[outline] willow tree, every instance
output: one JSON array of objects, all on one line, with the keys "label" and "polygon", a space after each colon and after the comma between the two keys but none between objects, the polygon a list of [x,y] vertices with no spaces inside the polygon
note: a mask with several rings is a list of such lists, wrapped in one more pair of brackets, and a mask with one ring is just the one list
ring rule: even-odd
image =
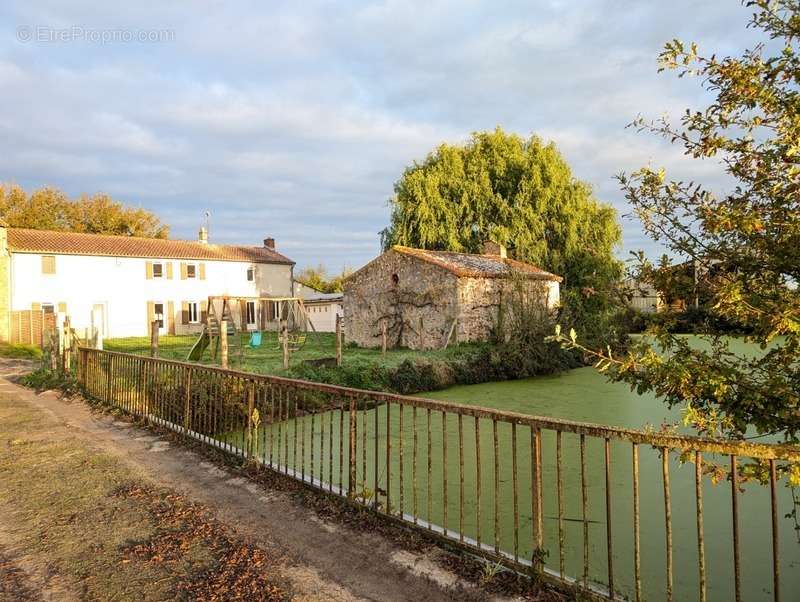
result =
[{"label": "willow tree", "polygon": [[[701,183],[670,180],[664,170],[647,167],[620,177],[622,188],[651,238],[667,246],[674,254],[692,260],[699,271],[714,275],[705,283],[711,315],[743,325],[764,351],[759,354],[739,354],[726,338],[713,336],[707,349],[690,346],[686,339],[658,329],[656,345],[644,339],[622,358],[607,352],[597,354],[600,368],[639,391],[653,391],[669,404],[686,407],[686,421],[705,433],[741,436],[751,427],[759,433],[775,433],[797,443],[800,436],[800,259],[800,5],[794,0],[759,0],[746,3],[755,9],[749,26],[764,33],[765,42],[739,56],[700,55],[697,45],[671,41],[660,56],[660,67],[698,78],[714,99],[706,109],[686,112],[679,123],[638,121],[639,126],[682,146],[686,154],[697,159],[715,158],[734,183],[725,194],[716,194]],[[568,346],[581,346],[579,330],[571,337],[560,336]],[[800,466],[795,466],[794,482],[800,485]]]},{"label": "willow tree", "polygon": [[564,278],[562,298],[569,323],[592,328],[596,334],[613,329],[604,318],[613,315],[616,306],[610,293],[621,272],[620,264],[613,256],[622,236],[614,208],[595,199],[589,185],[575,178],[568,164],[553,143],[545,143],[535,135],[526,139],[498,128],[492,131],[474,133],[465,145],[442,144],[424,160],[408,167],[395,185],[390,224],[382,233],[383,248],[400,245],[427,249],[480,253],[486,240],[506,245],[510,256],[539,266]]},{"label": "willow tree", "polygon": [[597,275],[605,277],[619,269],[613,253],[622,236],[614,208],[595,200],[589,185],[576,179],[567,163],[553,143],[547,144],[535,136],[526,139],[498,128],[491,132],[474,133],[465,145],[442,144],[423,161],[409,166],[395,186],[395,196],[389,201],[392,209],[390,226],[381,233],[384,249],[396,244],[428,249],[480,253],[485,241],[490,239],[507,247],[510,255],[519,260],[530,262],[564,277],[568,286],[588,284]]}]

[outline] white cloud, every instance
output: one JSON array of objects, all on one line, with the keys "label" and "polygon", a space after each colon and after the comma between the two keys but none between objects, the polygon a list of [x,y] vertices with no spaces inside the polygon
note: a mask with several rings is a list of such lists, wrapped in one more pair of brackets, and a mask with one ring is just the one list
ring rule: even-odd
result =
[{"label": "white cloud", "polygon": [[[213,211],[213,234],[218,240],[256,243],[270,234],[300,263],[362,264],[378,251],[377,232],[386,225],[393,183],[412,160],[421,159],[441,141],[461,142],[471,131],[495,127],[554,139],[581,179],[591,182],[600,197],[625,210],[612,175],[650,162],[671,168],[680,175],[720,183],[717,165],[688,160],[664,142],[623,128],[641,112],[653,118],[705,102],[697,82],[656,74],[655,57],[669,38],[701,39],[706,47],[734,53],[753,38],[744,27],[747,11],[724,0],[702,3],[676,0],[667,5],[606,0],[579,2],[514,0],[501,4],[479,1],[432,0],[423,4],[400,0],[345,5],[325,1],[294,3],[153,1],[115,6],[94,1],[29,3],[17,0],[0,8],[0,181],[13,180],[25,186],[58,185],[73,194],[101,190],[156,211],[172,224],[174,236],[193,238],[205,208]],[[155,44],[23,44],[14,39],[17,25],[174,30],[174,41]],[[645,243],[636,224],[626,223],[626,240],[637,247]]]}]

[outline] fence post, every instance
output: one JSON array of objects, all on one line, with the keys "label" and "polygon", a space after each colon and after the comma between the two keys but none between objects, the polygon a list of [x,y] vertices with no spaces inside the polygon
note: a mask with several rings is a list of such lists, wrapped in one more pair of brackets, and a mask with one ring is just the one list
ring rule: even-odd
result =
[{"label": "fence post", "polygon": [[62,372],[68,375],[71,371],[71,337],[70,320],[69,316],[65,316],[63,326],[63,359]]},{"label": "fence post", "polygon": [[228,348],[227,325],[227,320],[223,319],[220,322],[220,329],[219,333],[220,341],[220,362],[223,369],[228,369]]},{"label": "fence post", "polygon": [[247,412],[246,447],[246,456],[249,460],[253,455],[253,423],[254,401],[254,387],[252,383],[246,384],[247,390],[247,404],[248,408]]},{"label": "fence post", "polygon": [[151,323],[151,330],[150,334],[151,340],[150,356],[154,358],[158,357],[159,335],[159,324],[158,320],[153,320]]},{"label": "fence post", "polygon": [[336,342],[336,363],[337,367],[342,365],[342,345],[341,318],[337,313],[335,322]]},{"label": "fence post", "polygon": [[348,486],[347,497],[352,500],[355,495],[355,490],[357,483],[357,414],[356,397],[350,394],[349,412],[350,416],[349,427],[349,463]]},{"label": "fence post", "polygon": [[105,401],[111,404],[112,384],[113,360],[114,356],[107,356],[106,367],[107,372]]},{"label": "fence post", "polygon": [[385,319],[381,321],[382,348],[382,355],[385,356],[387,351],[387,330],[386,323]]},{"label": "fence post", "polygon": [[77,381],[79,386],[83,387],[84,383],[84,377],[83,373],[84,359],[83,353],[80,346],[76,351],[76,375]]},{"label": "fence post", "polygon": [[149,377],[145,376],[147,381],[146,386],[146,408],[145,408],[147,420],[152,422],[151,417],[155,404],[157,386],[158,366],[156,361],[150,361],[150,372]]},{"label": "fence post", "polygon": [[185,435],[190,430],[191,424],[191,397],[192,375],[192,368],[186,368],[184,411],[184,427]]},{"label": "fence post", "polygon": [[50,362],[50,368],[53,373],[58,369],[59,345],[59,338],[58,329],[49,331],[49,340]]},{"label": "fence post", "polygon": [[288,329],[286,321],[284,320],[281,327],[281,337],[283,357],[283,366],[284,370],[288,370],[289,366],[288,334]]},{"label": "fence post", "polygon": [[137,363],[136,390],[137,409],[140,415],[147,416],[146,406],[147,402],[147,398],[145,370],[145,361],[140,359]]},{"label": "fence post", "polygon": [[55,331],[56,336],[55,337],[56,347],[55,351],[56,357],[54,368],[63,372],[63,361],[64,341],[64,337],[63,322],[60,328],[57,324]]}]

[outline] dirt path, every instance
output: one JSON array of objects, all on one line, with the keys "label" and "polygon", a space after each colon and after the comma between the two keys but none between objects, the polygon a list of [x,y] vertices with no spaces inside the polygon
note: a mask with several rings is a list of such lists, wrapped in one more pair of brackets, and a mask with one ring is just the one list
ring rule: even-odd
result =
[{"label": "dirt path", "polygon": [[[26,408],[39,415],[22,421],[10,430],[19,441],[69,439],[113,458],[155,485],[176,491],[190,502],[207,506],[219,521],[249,542],[281,558],[276,577],[297,598],[315,600],[481,600],[489,597],[441,568],[428,556],[405,551],[378,534],[358,531],[345,525],[321,519],[313,510],[298,503],[286,492],[267,489],[206,460],[200,455],[108,415],[93,413],[83,402],[67,403],[51,392],[36,394],[11,382],[8,378],[26,369],[22,362],[0,359],[0,423],[12,421]],[[70,583],[61,583],[58,575],[47,575],[47,563],[37,571],[25,567],[32,560],[13,545],[14,519],[0,512],[0,599],[65,599],[86,597]],[[0,445],[11,445],[15,442],[6,434],[7,441],[0,441]]]}]

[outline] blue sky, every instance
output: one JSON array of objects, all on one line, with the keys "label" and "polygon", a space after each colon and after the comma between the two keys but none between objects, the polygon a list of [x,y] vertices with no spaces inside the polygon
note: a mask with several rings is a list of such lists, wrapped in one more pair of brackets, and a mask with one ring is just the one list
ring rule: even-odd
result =
[{"label": "blue sky", "polygon": [[[599,198],[629,212],[612,176],[648,164],[666,167],[672,176],[699,179],[722,193],[725,181],[717,163],[691,161],[661,140],[624,128],[637,116],[676,115],[707,100],[697,81],[657,73],[656,58],[664,42],[674,37],[699,43],[701,51],[731,54],[753,44],[755,32],[744,28],[750,12],[734,0],[494,2],[459,1],[305,2],[142,1],[134,3],[34,1],[5,1],[0,10],[0,181],[17,183],[28,189],[51,184],[72,194],[106,192],[120,200],[152,210],[171,226],[174,238],[193,238],[209,209],[212,241],[257,244],[268,235],[301,266],[323,262],[332,270],[360,266],[379,252],[378,233],[388,222],[387,201],[404,167],[442,142],[461,142],[473,131],[500,127],[525,135],[535,133],[558,144],[579,178],[591,183]],[[636,221],[623,218],[624,242],[620,255],[641,247],[654,256],[662,251],[644,238]]]}]

